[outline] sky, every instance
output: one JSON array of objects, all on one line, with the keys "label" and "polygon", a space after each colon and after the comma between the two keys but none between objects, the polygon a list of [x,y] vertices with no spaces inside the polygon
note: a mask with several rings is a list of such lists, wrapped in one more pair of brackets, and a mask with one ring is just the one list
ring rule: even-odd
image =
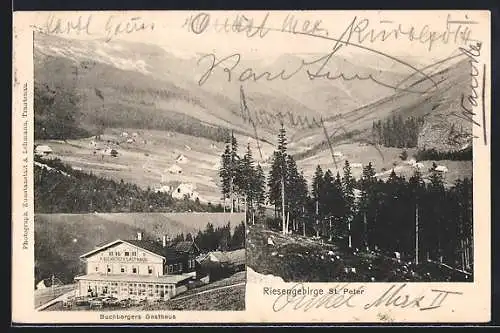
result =
[{"label": "sky", "polygon": [[[380,62],[388,55],[425,64],[458,52],[459,47],[467,47],[464,41],[489,35],[489,26],[480,22],[486,22],[487,13],[475,11],[308,11],[249,11],[245,12],[221,11],[194,12],[190,11],[82,12],[41,12],[15,13],[14,24],[20,22],[48,33],[63,37],[83,39],[125,40],[149,43],[159,45],[180,56],[198,53],[216,53],[223,56],[238,52],[248,58],[276,57],[283,53],[329,53],[337,42],[330,38],[339,39],[345,31],[344,40],[348,39],[353,45],[340,47],[342,54],[351,56],[376,55]],[[241,32],[230,31],[235,22],[248,23],[242,25]],[[249,21],[252,28],[253,37],[247,36]],[[267,28],[271,29],[263,37],[259,33]],[[293,26],[297,34],[289,32]],[[262,25],[263,29],[257,30]]]}]

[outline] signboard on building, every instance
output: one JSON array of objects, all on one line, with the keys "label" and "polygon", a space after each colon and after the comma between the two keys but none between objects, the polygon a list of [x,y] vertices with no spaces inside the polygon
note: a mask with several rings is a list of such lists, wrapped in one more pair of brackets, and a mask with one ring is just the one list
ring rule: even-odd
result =
[{"label": "signboard on building", "polygon": [[125,257],[117,256],[111,257],[107,256],[105,257],[101,257],[100,259],[101,261],[110,262],[130,262],[145,263],[148,261],[146,257],[140,257],[142,258],[136,257]]}]

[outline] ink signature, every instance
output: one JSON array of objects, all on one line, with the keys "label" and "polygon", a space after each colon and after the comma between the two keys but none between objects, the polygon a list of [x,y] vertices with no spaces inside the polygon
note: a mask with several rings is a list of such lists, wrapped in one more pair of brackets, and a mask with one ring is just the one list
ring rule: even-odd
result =
[{"label": "ink signature", "polygon": [[[315,33],[321,29],[316,27],[312,30],[294,30],[290,33],[334,42],[331,52],[309,60],[301,59],[300,63],[293,69],[288,71],[284,69],[273,72],[269,71],[259,71],[250,67],[245,68],[241,66],[242,56],[239,52],[220,58],[214,53],[207,54],[198,59],[198,65],[206,60],[209,64],[197,83],[201,86],[206,83],[216,69],[220,68],[224,71],[228,82],[262,81],[287,80],[301,74],[312,80],[319,79],[353,81],[351,80],[372,81],[387,88],[391,88],[397,91],[404,91],[416,93],[424,93],[429,91],[428,87],[424,90],[412,88],[412,83],[409,79],[414,78],[413,82],[430,82],[433,89],[437,88],[437,83],[426,71],[431,68],[446,61],[456,58],[455,55],[420,69],[405,61],[386,53],[361,44],[370,36],[371,43],[378,38],[384,41],[390,36],[385,33],[374,35],[373,29],[364,35],[361,34],[367,29],[369,23],[368,19],[359,19],[356,15],[337,39],[324,34]],[[410,73],[402,81],[396,82],[381,78],[378,74],[347,74],[343,72],[332,73],[328,68],[328,64],[341,48],[348,46],[362,51],[386,58],[392,62],[407,69]],[[430,34],[429,40],[436,41],[438,36],[447,42],[451,33],[447,30],[446,34]],[[422,38],[422,34],[417,38],[414,31],[404,32],[400,26],[398,31],[400,35],[407,34],[410,40]],[[258,31],[267,31],[289,32],[283,29],[263,28],[263,23],[258,27]],[[196,28],[199,34],[204,31],[209,21],[209,16],[204,16],[203,27]],[[463,38],[470,40],[470,29]],[[448,18],[447,27],[454,22]],[[460,27],[455,32],[455,39],[459,33]],[[242,29],[248,33],[252,29],[248,28]],[[406,88],[402,87],[403,82],[407,82]],[[251,37],[257,32],[253,30]],[[314,69],[315,65],[320,67]]]},{"label": "ink signature", "polygon": [[406,283],[400,285],[394,284],[380,294],[374,297],[373,300],[363,305],[360,299],[365,299],[367,295],[363,295],[364,287],[354,288],[348,284],[342,286],[338,285],[334,288],[331,288],[323,293],[316,293],[311,295],[297,292],[305,288],[299,283],[292,287],[289,292],[280,294],[274,301],[272,306],[273,312],[279,312],[286,309],[293,310],[307,311],[322,308],[326,309],[351,308],[360,308],[367,310],[378,308],[399,308],[404,309],[409,308],[424,311],[435,310],[446,306],[454,296],[462,296],[462,292],[440,289],[430,289],[429,291],[421,293],[417,296],[405,291],[407,287]]},{"label": "ink signature", "polygon": [[104,31],[105,41],[107,42],[122,35],[130,34],[142,31],[153,31],[155,28],[155,22],[149,22],[138,16],[130,17],[123,17],[110,14],[103,28],[95,25],[92,15],[81,15],[74,19],[70,19],[66,17],[57,17],[53,15],[50,15],[47,20],[44,28],[35,26],[32,27],[39,32],[48,34],[61,35],[73,34],[82,35],[92,35],[97,36],[97,32]]}]

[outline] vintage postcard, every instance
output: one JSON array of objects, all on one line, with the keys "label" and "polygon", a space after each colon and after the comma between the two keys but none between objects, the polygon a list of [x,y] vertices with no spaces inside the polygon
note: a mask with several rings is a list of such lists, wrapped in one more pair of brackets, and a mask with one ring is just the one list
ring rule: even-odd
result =
[{"label": "vintage postcard", "polygon": [[176,324],[181,323],[398,323],[488,322],[490,318],[490,13],[486,11],[79,11],[71,12],[14,12],[13,28],[12,319],[14,323]]}]

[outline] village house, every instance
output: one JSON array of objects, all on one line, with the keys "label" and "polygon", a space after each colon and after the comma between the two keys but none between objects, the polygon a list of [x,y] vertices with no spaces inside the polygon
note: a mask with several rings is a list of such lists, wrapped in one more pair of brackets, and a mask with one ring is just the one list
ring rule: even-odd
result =
[{"label": "village house", "polygon": [[37,145],[35,148],[35,154],[40,156],[44,156],[49,155],[53,153],[53,150],[47,145]]},{"label": "village house", "polygon": [[173,165],[169,168],[167,170],[168,173],[173,174],[181,174],[182,172],[182,168],[179,166],[175,164]]},{"label": "village house", "polygon": [[199,265],[197,267],[197,276],[201,277],[208,276],[208,280],[211,282],[231,275],[237,272],[245,270],[246,260],[246,249],[238,249],[231,251],[213,251],[201,256],[196,259]]},{"label": "village house", "polygon": [[172,192],[172,197],[175,199],[183,199],[186,195],[189,199],[196,200],[196,198],[200,198],[198,192],[194,191],[195,190],[195,186],[191,183],[182,183],[173,191]]},{"label": "village house", "polygon": [[419,162],[416,162],[413,166],[418,169],[423,169],[425,167],[423,163]]},{"label": "village house", "polygon": [[188,162],[188,160],[183,154],[179,154],[176,159],[176,162],[182,164],[184,164]]},{"label": "village house", "polygon": [[78,284],[77,292],[81,296],[94,296],[109,295],[121,299],[125,298],[142,299],[168,299],[187,290],[189,282],[196,278],[196,263],[195,258],[199,256],[200,250],[193,241],[170,242],[165,235],[161,241],[146,240],[142,238],[142,233],[138,233],[137,239],[129,240],[118,239],[98,247],[80,256],[86,265],[86,275],[74,277]]},{"label": "village house", "polygon": [[167,193],[169,193],[171,189],[172,188],[168,185],[161,184],[154,187],[154,192]]},{"label": "village house", "polygon": [[448,172],[448,168],[447,167],[442,165],[438,165],[435,169],[437,171],[443,173]]}]

